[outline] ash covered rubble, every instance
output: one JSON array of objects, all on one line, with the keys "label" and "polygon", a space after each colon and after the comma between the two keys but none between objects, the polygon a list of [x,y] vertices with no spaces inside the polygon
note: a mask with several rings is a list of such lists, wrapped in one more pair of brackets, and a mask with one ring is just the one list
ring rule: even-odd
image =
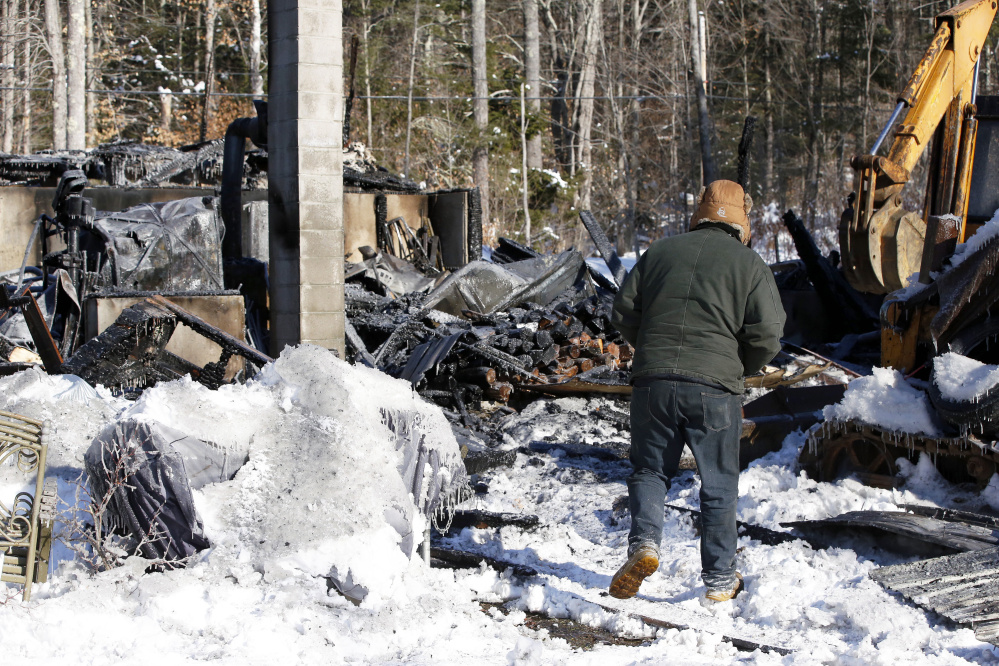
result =
[{"label": "ash covered rubble", "polygon": [[[542,398],[547,408],[560,409],[552,399],[566,397],[603,398],[588,408],[591,420],[627,432],[630,369],[634,350],[610,324],[610,312],[619,283],[627,274],[590,213],[581,216],[608,265],[617,267],[610,278],[597,271],[575,250],[543,256],[510,239],[500,238],[488,261],[473,261],[449,274],[418,268],[391,255],[389,246],[360,249],[365,261],[347,267],[346,292],[348,357],[411,382],[419,394],[442,407],[461,443],[467,448],[466,466],[471,474],[514,462],[516,451],[547,452],[557,445],[549,441],[530,441],[524,449],[507,432],[523,420],[524,408]],[[747,379],[748,401],[743,427],[742,466],[778,448],[788,433],[817,423],[822,407],[840,399],[850,378],[858,375],[850,367],[790,343],[761,375]],[[570,454],[622,459],[628,446],[582,441],[556,444]]]},{"label": "ash covered rubble", "polygon": [[[511,463],[515,451],[502,449],[504,419],[540,396],[598,392],[620,395],[627,392],[627,381],[633,350],[608,323],[613,291],[595,285],[580,253],[572,251],[544,257],[503,238],[492,262],[474,261],[449,275],[440,277],[436,287],[395,297],[382,272],[367,270],[355,272],[347,281],[348,352],[354,359],[411,382],[419,394],[442,407],[467,451],[466,466],[473,473],[494,464]],[[376,264],[378,256],[366,261]]]}]

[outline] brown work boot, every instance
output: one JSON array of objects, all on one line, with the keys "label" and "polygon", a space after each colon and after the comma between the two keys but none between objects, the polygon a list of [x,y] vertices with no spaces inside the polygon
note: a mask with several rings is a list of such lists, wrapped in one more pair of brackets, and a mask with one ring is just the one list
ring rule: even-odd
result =
[{"label": "brown work boot", "polygon": [[659,551],[653,544],[646,544],[637,547],[624,564],[613,577],[608,591],[611,596],[620,599],[627,599],[635,596],[643,580],[657,570],[659,565]]},{"label": "brown work boot", "polygon": [[721,602],[730,600],[734,598],[744,589],[743,576],[738,572],[735,573],[736,579],[734,585],[728,588],[711,588],[709,587],[705,595],[706,600],[714,602]]}]

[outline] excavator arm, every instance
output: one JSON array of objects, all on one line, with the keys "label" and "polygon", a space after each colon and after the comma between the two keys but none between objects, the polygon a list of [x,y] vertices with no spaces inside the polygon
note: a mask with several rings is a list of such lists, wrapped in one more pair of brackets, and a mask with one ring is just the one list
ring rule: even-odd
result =
[{"label": "excavator arm", "polygon": [[[960,219],[959,239],[963,240],[975,137],[974,99],[978,59],[997,10],[997,0],[969,0],[936,16],[936,34],[898,100],[897,108],[869,154],[855,157],[851,163],[857,174],[856,198],[841,220],[840,239],[844,273],[852,286],[866,293],[887,293],[907,286],[910,277],[921,268],[928,215],[953,215]],[[932,138],[934,146],[924,211],[921,215],[903,209],[901,194],[915,166]],[[886,136],[904,111],[906,116],[896,128],[894,138],[886,156],[876,155]]]}]

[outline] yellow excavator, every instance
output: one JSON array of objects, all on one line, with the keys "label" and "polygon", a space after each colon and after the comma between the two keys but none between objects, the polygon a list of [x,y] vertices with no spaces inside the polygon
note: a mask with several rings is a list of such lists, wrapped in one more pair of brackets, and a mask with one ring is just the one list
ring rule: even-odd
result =
[{"label": "yellow excavator", "polygon": [[[936,16],[937,29],[931,44],[898,99],[897,106],[869,154],[855,157],[851,163],[857,174],[856,199],[841,223],[840,234],[844,273],[855,289],[870,293],[886,293],[905,287],[910,276],[921,268],[927,216],[951,214],[965,218],[975,143],[975,100],[979,57],[996,12],[996,0],[969,0]],[[901,193],[919,159],[932,139],[933,147],[931,174],[923,216],[903,209]],[[886,156],[876,155],[893,127],[896,133]],[[895,128],[895,123],[908,108],[903,121]],[[962,223],[961,238],[966,231]]]},{"label": "yellow excavator", "polygon": [[[869,484],[891,487],[897,482],[896,459],[928,453],[946,479],[986,484],[999,469],[999,383],[971,400],[942,395],[931,371],[934,358],[949,350],[991,364],[999,364],[999,318],[989,314],[999,311],[999,235],[979,235],[966,245],[959,260],[953,257],[956,245],[969,239],[999,208],[999,97],[977,97],[978,61],[997,11],[996,0],[969,0],[937,16],[934,38],[905,88],[892,115],[869,154],[855,157],[856,191],[841,219],[840,238],[843,273],[854,289],[871,294],[888,294],[881,304],[881,365],[929,379],[925,384],[935,412],[946,425],[941,435],[902,434],[858,421],[830,421],[810,433],[810,443],[801,454],[801,465],[819,479],[829,480],[853,473]],[[904,209],[902,194],[919,159],[930,148],[923,212],[915,213]],[[891,132],[895,131],[886,155],[877,155]]]},{"label": "yellow excavator", "polygon": [[[850,285],[862,292],[887,295],[910,285],[918,274],[920,282],[930,282],[930,272],[938,269],[955,244],[965,241],[999,206],[998,195],[995,183],[999,158],[999,148],[990,145],[999,139],[999,133],[987,132],[986,143],[976,152],[980,113],[976,104],[979,58],[997,10],[996,0],[969,0],[936,16],[936,31],[930,45],[898,99],[896,107],[869,154],[856,156],[851,163],[856,172],[856,191],[840,222],[840,240],[843,271]],[[903,298],[887,301],[882,308],[882,364],[913,371],[918,342],[926,342],[926,324],[936,304],[919,308],[907,307]],[[932,146],[922,214],[905,210],[901,195],[926,147]],[[894,136],[886,155],[876,154],[894,128]],[[976,157],[984,162],[975,168]],[[974,209],[969,217],[969,201]]]}]

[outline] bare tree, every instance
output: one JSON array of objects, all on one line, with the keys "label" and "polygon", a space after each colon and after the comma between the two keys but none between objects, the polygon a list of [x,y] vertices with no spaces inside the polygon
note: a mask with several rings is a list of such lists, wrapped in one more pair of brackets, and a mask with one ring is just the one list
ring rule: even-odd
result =
[{"label": "bare tree", "polygon": [[[35,68],[35,55],[37,50],[33,38],[25,40],[23,48],[22,77],[23,88],[21,92],[21,138],[19,145],[21,154],[29,154],[33,151],[32,130],[32,117],[33,111],[31,101],[31,90],[34,86]],[[27,22],[30,27],[33,23],[33,10],[28,6]]]},{"label": "bare tree", "polygon": [[579,139],[578,157],[577,162],[583,170],[583,178],[579,195],[579,204],[582,210],[590,210],[591,204],[593,165],[591,136],[594,113],[594,102],[597,54],[602,31],[602,0],[591,0],[582,4],[589,5],[584,24],[585,34],[579,92],[577,98],[577,105],[579,109],[578,131]]},{"label": "bare tree", "polygon": [[67,148],[74,150],[82,150],[86,148],[86,43],[85,0],[68,0],[67,77],[68,81],[67,116]]},{"label": "bare tree", "polygon": [[370,149],[373,145],[373,120],[370,61],[371,57],[369,41],[369,37],[373,26],[369,10],[369,0],[361,0],[362,12],[362,22],[361,36],[364,53],[364,71],[365,93],[366,121],[366,130],[365,141]]},{"label": "bare tree", "polygon": [[408,176],[410,168],[410,153],[413,116],[413,94],[415,82],[415,77],[420,15],[420,0],[416,0],[414,12],[413,31],[409,63],[410,64],[409,79],[407,91],[407,112],[406,135],[404,166],[404,175]]},{"label": "bare tree", "polygon": [[251,31],[249,43],[249,56],[251,92],[255,95],[261,96],[264,94],[263,79],[261,68],[262,22],[260,0],[251,0]]},{"label": "bare tree", "polygon": [[[537,0],[523,0],[523,8],[525,28],[525,41],[524,45],[526,86],[528,91],[527,102],[527,108],[530,114],[536,117],[541,112],[540,87],[540,38],[538,4]],[[527,139],[527,166],[531,169],[542,169],[542,138],[539,132]]]},{"label": "bare tree", "polygon": [[62,27],[59,4],[58,0],[44,0],[46,36],[46,44],[51,59],[53,96],[52,101],[53,133],[53,148],[57,150],[65,149],[67,145],[67,97],[66,68],[62,37]]},{"label": "bare tree", "polygon": [[702,182],[707,184],[718,178],[711,144],[709,111],[708,111],[706,86],[707,76],[703,66],[704,61],[702,54],[706,47],[701,43],[697,4],[697,0],[688,0],[691,41],[691,58],[693,70],[695,74],[695,89],[697,101],[699,134],[702,170]]},{"label": "bare tree", "polygon": [[2,101],[2,150],[7,153],[13,151],[14,135],[14,92],[13,88],[15,64],[15,27],[18,11],[18,0],[0,0],[0,27],[2,27],[2,41],[0,41],[0,84],[3,88],[1,97]]},{"label": "bare tree", "polygon": [[213,98],[215,73],[215,26],[218,14],[218,9],[215,0],[206,0],[204,15],[205,22],[204,45],[205,70],[204,75],[204,97],[200,133],[200,140],[205,142],[207,135],[214,104]]},{"label": "bare tree", "polygon": [[[96,69],[98,31],[94,24],[93,0],[85,0],[86,52],[86,89],[91,90],[96,89],[99,78]],[[96,94],[88,91],[86,107],[86,125],[89,134],[95,126],[97,101]]]},{"label": "bare tree", "polygon": [[473,154],[473,179],[481,194],[482,218],[487,224],[490,219],[489,182],[489,157],[486,133],[488,129],[489,119],[486,49],[486,13],[485,0],[472,0],[472,49],[474,94],[473,113],[475,125],[479,132],[479,139]]}]

